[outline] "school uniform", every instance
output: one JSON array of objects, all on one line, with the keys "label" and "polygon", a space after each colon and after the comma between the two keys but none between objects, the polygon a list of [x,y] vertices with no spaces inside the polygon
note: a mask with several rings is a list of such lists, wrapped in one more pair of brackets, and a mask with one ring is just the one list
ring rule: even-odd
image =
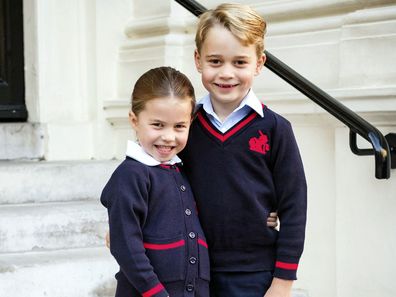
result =
[{"label": "school uniform", "polygon": [[[224,128],[211,107],[209,95],[200,102],[196,117],[192,124],[188,143],[182,154],[186,169],[197,203],[201,223],[208,241],[212,273],[211,286],[218,282],[223,289],[217,289],[219,296],[233,296],[231,292],[227,294],[227,281],[239,273],[242,280],[247,273],[251,275],[252,282],[261,283],[263,278],[268,278],[266,272],[270,272],[275,277],[292,280],[296,279],[296,272],[304,244],[306,215],[306,182],[301,158],[290,123],[285,119],[260,103],[252,90],[236,110],[226,121],[229,127]],[[267,227],[267,218],[272,211],[277,211],[280,219],[280,231]],[[264,296],[259,293],[251,295],[242,291],[234,296]],[[270,284],[271,278],[268,284],[260,289],[265,291]]]},{"label": "school uniform", "polygon": [[208,283],[210,278],[208,250],[206,240],[198,220],[195,203],[190,186],[182,171],[180,160],[176,157],[167,164],[161,164],[143,151],[141,147],[135,143],[129,141],[128,146],[127,157],[117,168],[106,185],[101,196],[101,202],[108,210],[110,230],[110,250],[120,266],[120,271],[116,274],[117,284],[116,297],[132,297],[136,296],[151,297],[209,297]]}]

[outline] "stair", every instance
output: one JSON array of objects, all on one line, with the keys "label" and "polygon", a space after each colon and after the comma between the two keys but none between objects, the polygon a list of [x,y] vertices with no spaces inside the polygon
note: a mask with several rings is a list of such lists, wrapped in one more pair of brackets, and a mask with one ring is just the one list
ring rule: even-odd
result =
[{"label": "stair", "polygon": [[20,253],[1,255],[0,266],[0,296],[11,296],[15,297],[24,296],[34,297],[39,296],[62,297],[85,297],[89,296],[96,297],[107,297],[114,296],[114,275],[118,268],[113,258],[105,247],[91,247],[91,248],[63,250]]},{"label": "stair", "polygon": [[92,199],[97,199],[105,183],[109,178],[111,173],[119,162],[115,161],[64,161],[60,162],[32,161],[0,161],[0,204],[17,203],[34,203],[62,201],[72,201]]},{"label": "stair", "polygon": [[45,125],[41,124],[24,122],[25,123],[1,123],[0,128],[0,160],[29,159],[43,159],[45,151],[45,144],[46,130]]},{"label": "stair", "polygon": [[104,236],[107,229],[107,214],[104,207],[99,204],[97,200],[87,201],[63,202],[47,203],[21,204],[0,206],[0,225],[2,231],[0,237],[7,240],[0,240],[0,253],[11,252],[22,252],[38,250],[47,250],[62,249],[63,247],[74,248],[96,246],[104,245]]},{"label": "stair", "polygon": [[54,297],[107,297],[114,296],[115,284],[114,274],[118,271],[118,266],[108,249],[104,245],[104,235],[108,228],[106,210],[99,202],[101,190],[120,161],[73,161],[67,162],[15,161],[0,161],[0,296],[29,297],[49,296]]}]

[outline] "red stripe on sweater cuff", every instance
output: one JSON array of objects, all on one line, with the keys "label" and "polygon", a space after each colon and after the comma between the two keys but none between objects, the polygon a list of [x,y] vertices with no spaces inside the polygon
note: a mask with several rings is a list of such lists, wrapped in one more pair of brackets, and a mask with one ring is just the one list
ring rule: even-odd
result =
[{"label": "red stripe on sweater cuff", "polygon": [[298,264],[294,263],[289,263],[278,261],[276,261],[275,266],[277,268],[279,268],[289,270],[297,270],[298,266]]},{"label": "red stripe on sweater cuff", "polygon": [[164,289],[163,285],[160,283],[151,289],[147,291],[142,294],[143,297],[150,297],[156,294]]}]

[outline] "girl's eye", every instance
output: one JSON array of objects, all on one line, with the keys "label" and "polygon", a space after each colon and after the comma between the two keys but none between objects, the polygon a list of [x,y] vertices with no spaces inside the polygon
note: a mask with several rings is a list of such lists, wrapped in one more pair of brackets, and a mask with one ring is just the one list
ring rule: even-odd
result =
[{"label": "girl's eye", "polygon": [[178,129],[182,129],[186,128],[186,125],[182,124],[178,124],[180,125],[176,125],[175,128]]},{"label": "girl's eye", "polygon": [[159,123],[152,123],[151,125],[155,127],[159,127],[157,128],[163,127],[163,124]]}]

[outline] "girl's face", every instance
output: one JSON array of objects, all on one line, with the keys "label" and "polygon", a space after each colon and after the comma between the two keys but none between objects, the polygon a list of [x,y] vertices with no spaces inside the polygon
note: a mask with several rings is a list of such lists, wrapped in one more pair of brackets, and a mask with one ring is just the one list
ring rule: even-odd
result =
[{"label": "girl's face", "polygon": [[172,96],[168,97],[152,99],[145,104],[145,108],[137,115],[130,111],[129,118],[131,124],[136,133],[137,139],[144,150],[155,159],[162,163],[170,160],[185,147],[187,142],[189,129],[191,122],[191,116],[192,108],[190,100],[177,98]]}]

